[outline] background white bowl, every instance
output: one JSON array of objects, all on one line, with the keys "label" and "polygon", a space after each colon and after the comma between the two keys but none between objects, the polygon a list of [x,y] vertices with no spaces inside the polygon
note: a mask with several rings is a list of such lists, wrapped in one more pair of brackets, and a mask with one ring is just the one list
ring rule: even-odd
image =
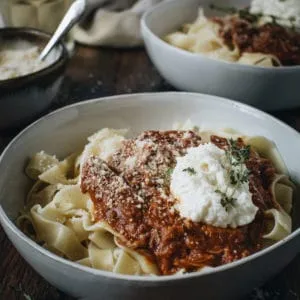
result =
[{"label": "background white bowl", "polygon": [[124,128],[131,128],[133,136],[144,129],[170,129],[175,121],[183,121],[190,119],[195,125],[213,128],[231,127],[250,135],[263,135],[275,141],[294,180],[300,183],[300,166],[299,162],[300,135],[294,130],[269,115],[248,106],[221,98],[199,94],[179,93],[159,93],[120,96],[92,100],[66,107],[44,117],[27,128],[16,137],[5,150],[0,159],[0,221],[9,238],[21,254],[34,269],[53,285],[66,292],[81,299],[122,299],[126,300],[139,299],[154,299],[158,300],[175,299],[198,299],[213,300],[235,299],[247,293],[254,287],[261,284],[279,271],[291,261],[300,250],[300,229],[295,230],[289,237],[266,249],[242,260],[202,273],[193,273],[182,276],[142,277],[120,275],[84,267],[59,257],[44,249],[28,238],[13,224],[23,204],[31,183],[24,173],[24,169],[29,157],[38,151],[43,150],[62,158],[82,147],[90,134],[103,127]]},{"label": "background white bowl", "polygon": [[168,44],[161,39],[167,34],[177,30],[185,23],[194,21],[198,13],[198,7],[203,6],[207,15],[215,15],[219,13],[209,10],[209,4],[214,3],[224,7],[244,7],[250,4],[250,0],[171,0],[158,5],[145,14],[142,19],[142,33],[149,56],[163,77],[174,86],[181,90],[211,94],[236,100],[267,110],[272,110],[285,109],[300,106],[299,88],[300,66],[274,68],[270,68],[242,65],[208,58],[200,54],[191,53]]}]

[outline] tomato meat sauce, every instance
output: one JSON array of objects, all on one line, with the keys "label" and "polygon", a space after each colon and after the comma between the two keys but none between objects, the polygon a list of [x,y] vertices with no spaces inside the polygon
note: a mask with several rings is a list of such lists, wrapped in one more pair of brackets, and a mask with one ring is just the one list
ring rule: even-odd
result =
[{"label": "tomato meat sauce", "polygon": [[[234,261],[247,256],[263,248],[262,237],[266,229],[264,210],[271,208],[276,206],[270,188],[275,172],[269,160],[262,158],[253,150],[246,164],[250,172],[249,181],[249,186],[253,202],[259,209],[253,222],[247,225],[236,228],[219,228],[202,223],[197,223],[181,217],[173,207],[176,200],[170,192],[170,175],[176,163],[176,157],[185,155],[188,148],[199,146],[202,142],[201,137],[192,131],[146,131],[136,138],[125,140],[121,148],[106,162],[95,156],[89,158],[84,164],[82,169],[81,188],[84,193],[89,193],[94,204],[94,216],[97,221],[105,221],[116,233],[119,242],[125,246],[141,253],[146,253],[157,266],[162,275],[173,274],[184,268],[187,272],[195,271],[207,266],[214,267]],[[211,135],[211,142],[223,149],[228,146],[226,139]],[[238,143],[243,146],[243,141],[239,138]]]},{"label": "tomato meat sauce", "polygon": [[260,53],[272,55],[279,59],[282,65],[287,66],[300,65],[300,34],[295,30],[283,27],[276,23],[267,23],[259,26],[246,18],[241,18],[237,16],[229,16],[224,18],[218,17],[214,17],[210,19],[221,26],[219,32],[220,36],[222,37],[225,44],[232,50],[237,47],[241,53],[247,52],[250,53]]}]

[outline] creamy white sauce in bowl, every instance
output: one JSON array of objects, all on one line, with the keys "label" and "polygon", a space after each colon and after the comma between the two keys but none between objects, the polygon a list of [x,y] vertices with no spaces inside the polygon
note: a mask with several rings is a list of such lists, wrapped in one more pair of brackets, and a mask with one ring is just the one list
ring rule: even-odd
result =
[{"label": "creamy white sauce in bowl", "polygon": [[53,63],[58,60],[59,56],[59,52],[55,48],[44,61],[40,61],[39,56],[41,49],[35,44],[25,40],[19,39],[15,39],[17,40],[3,41],[0,40],[1,44],[0,49],[0,80],[6,80],[28,75],[39,71],[46,68]]}]

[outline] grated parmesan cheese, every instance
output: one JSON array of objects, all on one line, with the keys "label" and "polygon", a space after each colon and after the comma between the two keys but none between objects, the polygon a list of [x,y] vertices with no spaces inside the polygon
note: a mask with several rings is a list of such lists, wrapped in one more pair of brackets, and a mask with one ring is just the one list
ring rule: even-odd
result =
[{"label": "grated parmesan cheese", "polygon": [[44,68],[48,66],[53,62],[47,58],[46,60],[42,61],[39,60],[39,54],[40,52],[38,47],[26,41],[18,40],[19,41],[12,42],[2,43],[0,49],[0,80],[4,80],[26,75],[39,71]]}]

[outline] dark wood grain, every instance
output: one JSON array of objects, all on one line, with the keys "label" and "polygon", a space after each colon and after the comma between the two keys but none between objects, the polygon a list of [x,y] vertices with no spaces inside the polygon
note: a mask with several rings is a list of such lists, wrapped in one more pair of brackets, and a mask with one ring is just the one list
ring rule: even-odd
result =
[{"label": "dark wood grain", "polygon": [[[87,99],[126,93],[165,91],[176,90],[162,79],[149,60],[143,49],[122,50],[91,48],[81,46],[76,48],[76,53],[71,60],[67,69],[65,79],[60,92],[53,104],[46,113],[65,105],[78,102]],[[0,226],[0,299],[25,299],[28,295],[27,299],[44,300],[69,300],[74,299],[53,288],[41,277],[23,260],[9,241]],[[282,272],[264,286],[256,289],[245,300],[300,300],[300,255]],[[300,109],[289,111],[277,112],[273,114],[290,125],[300,131]],[[4,148],[17,131],[16,130],[0,133],[0,151]]]}]

